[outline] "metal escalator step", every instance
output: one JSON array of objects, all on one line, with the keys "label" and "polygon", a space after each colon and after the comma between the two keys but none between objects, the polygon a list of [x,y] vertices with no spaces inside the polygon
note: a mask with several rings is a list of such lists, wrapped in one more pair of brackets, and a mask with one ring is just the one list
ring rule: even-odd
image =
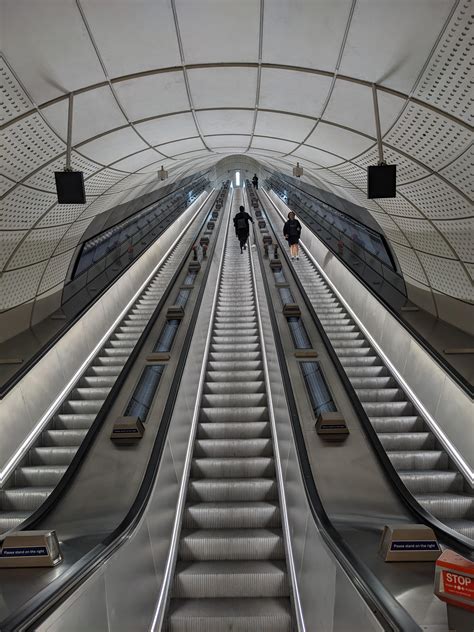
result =
[{"label": "metal escalator step", "polygon": [[66,429],[68,430],[60,429],[61,430],[54,429],[52,430],[46,430],[41,433],[42,446],[80,446],[88,431],[87,429]]},{"label": "metal escalator step", "polygon": [[435,449],[435,436],[429,432],[418,432],[414,433],[382,433],[377,436],[386,450],[391,451],[416,450],[414,451]]},{"label": "metal escalator step", "polygon": [[93,388],[102,387],[106,388],[111,389],[116,380],[116,375],[111,375],[104,374],[100,375],[86,375],[82,377],[79,383],[81,387]]},{"label": "metal escalator step", "polygon": [[356,390],[356,392],[364,390],[374,389],[375,390],[384,390],[392,388],[398,386],[394,378],[390,376],[377,376],[355,377],[355,376],[350,378],[351,384]]},{"label": "metal escalator step", "polygon": [[273,458],[269,457],[219,458],[196,458],[192,460],[191,473],[194,478],[206,477],[209,478],[243,478],[270,477],[275,475],[274,464]]},{"label": "metal escalator step", "polygon": [[396,402],[361,402],[368,416],[382,417],[393,416],[399,417],[402,416],[411,416],[415,414],[414,408],[411,402],[405,401]]},{"label": "metal escalator step", "polygon": [[229,382],[236,383],[234,382],[244,383],[248,381],[252,383],[257,382],[263,383],[264,375],[262,370],[248,370],[220,371],[208,370],[206,374],[206,383],[205,388],[209,388],[211,383],[224,383]]},{"label": "metal escalator step", "polygon": [[68,413],[68,412],[76,414],[97,414],[102,406],[104,401],[103,399],[99,400],[68,400],[63,404],[61,412]]},{"label": "metal escalator step", "polygon": [[191,480],[189,484],[188,495],[188,501],[211,502],[251,502],[277,500],[277,489],[275,480],[270,478],[239,478],[233,479],[229,478],[219,479],[212,478],[206,479]]},{"label": "metal escalator step", "polygon": [[339,359],[340,362],[347,372],[347,367],[355,367],[359,368],[373,367],[379,369],[387,370],[385,366],[383,366],[381,359],[375,355],[369,356],[340,356]]},{"label": "metal escalator step", "polygon": [[399,388],[374,388],[362,389],[356,388],[355,390],[358,397],[361,402],[406,402],[407,398],[403,390]]},{"label": "metal escalator step", "polygon": [[195,442],[194,455],[195,458],[206,457],[210,458],[219,457],[249,457],[270,456],[274,453],[271,439],[253,439],[235,438],[233,439],[199,439]]},{"label": "metal escalator step", "polygon": [[54,487],[20,487],[8,489],[4,489],[0,491],[0,506],[3,511],[34,511],[45,501],[52,491]]},{"label": "metal escalator step", "polygon": [[202,397],[202,404],[203,408],[209,407],[214,408],[235,408],[238,410],[239,406],[243,412],[246,408],[264,407],[267,402],[267,397],[265,392],[261,393],[244,392],[222,393],[204,393]]},{"label": "metal escalator step", "polygon": [[345,347],[338,345],[339,346],[334,346],[334,350],[339,357],[357,358],[366,357],[376,357],[374,350],[369,346],[361,347],[359,348]]},{"label": "metal escalator step", "polygon": [[463,492],[464,479],[459,472],[438,470],[417,470],[415,471],[404,471],[400,472],[400,477],[408,489],[415,494],[424,493]]},{"label": "metal escalator step", "polygon": [[208,372],[218,372],[222,371],[224,372],[228,372],[230,368],[234,367],[236,370],[236,372],[249,371],[253,371],[262,370],[262,363],[261,359],[257,358],[256,360],[238,360],[230,362],[228,361],[212,360],[208,362]]},{"label": "metal escalator step", "polygon": [[371,417],[371,422],[377,433],[394,433],[417,432],[423,431],[425,426],[422,417],[414,415],[416,416],[392,417]]},{"label": "metal escalator step", "polygon": [[474,520],[474,496],[463,494],[444,493],[442,494],[416,494],[416,498],[420,504],[424,506],[426,510],[441,520],[446,519],[461,519]]},{"label": "metal escalator step", "polygon": [[235,351],[236,355],[239,354],[246,353],[259,352],[260,346],[258,342],[242,342],[237,344],[235,343],[225,343],[215,342],[211,341],[211,345],[210,349],[212,353],[231,353]]},{"label": "metal escalator step", "polygon": [[18,526],[28,518],[31,512],[19,511],[0,511],[0,534],[14,528]]},{"label": "metal escalator step", "polygon": [[243,351],[223,352],[211,351],[209,354],[209,360],[212,362],[225,362],[223,361],[235,363],[239,361],[261,361],[261,351]]},{"label": "metal escalator step", "polygon": [[365,365],[351,366],[343,362],[344,366],[344,370],[347,376],[352,380],[352,379],[368,377],[383,377],[390,376],[388,369],[384,365],[380,364],[376,365]]},{"label": "metal escalator step", "polygon": [[232,561],[220,561],[178,562],[175,574],[172,593],[172,597],[193,599],[200,598],[251,597],[284,597],[289,596],[289,583],[284,562],[273,560]]},{"label": "metal escalator step", "polygon": [[268,421],[268,408],[265,406],[247,406],[242,408],[220,407],[203,407],[200,411],[200,421],[207,422],[217,421],[218,422],[245,422]]},{"label": "metal escalator step", "polygon": [[474,520],[444,520],[445,524],[463,535],[473,540],[474,540]]},{"label": "metal escalator step", "polygon": [[77,447],[36,447],[30,449],[28,453],[29,463],[31,465],[69,465],[78,449]]},{"label": "metal escalator step", "polygon": [[234,348],[239,348],[243,346],[245,350],[248,345],[258,345],[259,340],[258,335],[252,333],[248,334],[242,332],[241,334],[235,335],[224,334],[224,335],[213,334],[211,342],[211,345],[230,345]]},{"label": "metal escalator step", "polygon": [[109,375],[118,376],[122,370],[124,362],[120,362],[115,358],[104,357],[100,358],[96,358],[93,365],[87,369],[87,373],[95,375]]},{"label": "metal escalator step", "polygon": [[116,347],[110,344],[109,340],[108,346],[104,348],[101,352],[101,356],[113,357],[118,358],[128,358],[131,353],[133,349],[127,342],[127,346]]},{"label": "metal escalator step", "polygon": [[205,383],[203,390],[204,394],[218,395],[237,394],[265,394],[265,382],[256,380],[252,381],[239,381],[210,381]]},{"label": "metal escalator step", "polygon": [[70,395],[74,399],[90,400],[94,400],[98,401],[101,400],[105,400],[107,396],[110,391],[110,387],[80,387],[74,388]]},{"label": "metal escalator step", "polygon": [[269,501],[247,502],[241,501],[228,503],[222,502],[188,504],[185,508],[183,520],[183,527],[190,529],[220,529],[237,528],[241,529],[254,528],[272,528],[281,526],[280,512],[278,503]]},{"label": "metal escalator step", "polygon": [[348,328],[348,330],[328,332],[328,336],[331,342],[342,340],[358,340],[363,338],[361,331],[353,330],[352,328]]},{"label": "metal escalator step", "polygon": [[197,438],[202,439],[222,439],[243,438],[247,439],[256,438],[266,438],[271,436],[270,431],[270,426],[269,422],[256,422],[250,423],[246,422],[222,423],[214,422],[216,423],[202,423],[198,425],[197,434]]},{"label": "metal escalator step", "polygon": [[18,487],[32,486],[41,487],[51,487],[56,485],[60,481],[67,469],[66,465],[58,466],[28,466],[20,467],[15,470],[14,477],[15,486]]},{"label": "metal escalator step", "polygon": [[421,471],[419,470],[447,469],[449,464],[449,460],[447,455],[444,451],[438,450],[418,451],[414,450],[412,451],[388,451],[387,454],[394,467],[399,471],[414,470]]},{"label": "metal escalator step", "polygon": [[90,414],[75,414],[62,413],[55,415],[54,420],[55,428],[59,430],[63,429],[67,430],[71,429],[88,429],[92,424],[96,417],[96,413]]},{"label": "metal escalator step", "polygon": [[285,556],[285,550],[281,531],[276,529],[203,529],[201,530],[186,530],[182,532],[179,547],[179,556],[181,560],[247,560],[278,559],[283,560]]}]

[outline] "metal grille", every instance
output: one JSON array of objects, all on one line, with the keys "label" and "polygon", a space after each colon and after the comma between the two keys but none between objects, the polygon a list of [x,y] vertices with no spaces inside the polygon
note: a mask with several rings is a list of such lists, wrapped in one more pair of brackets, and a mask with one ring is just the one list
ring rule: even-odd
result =
[{"label": "metal grille", "polygon": [[288,317],[287,320],[288,324],[295,348],[300,349],[308,349],[312,348],[312,346],[305,328],[302,319],[298,317]]},{"label": "metal grille", "polygon": [[174,320],[167,320],[163,328],[156,344],[153,350],[155,352],[166,352],[170,351],[172,345],[178,328],[181,321],[176,319]]}]

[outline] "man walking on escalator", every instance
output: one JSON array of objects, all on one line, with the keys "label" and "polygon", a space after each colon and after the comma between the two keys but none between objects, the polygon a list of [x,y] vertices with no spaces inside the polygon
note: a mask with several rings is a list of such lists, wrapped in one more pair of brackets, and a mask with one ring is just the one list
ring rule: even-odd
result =
[{"label": "man walking on escalator", "polygon": [[246,244],[249,234],[249,221],[254,223],[252,218],[245,210],[244,206],[239,206],[239,212],[234,216],[233,221],[237,237],[239,241],[240,245],[241,254],[246,248]]}]

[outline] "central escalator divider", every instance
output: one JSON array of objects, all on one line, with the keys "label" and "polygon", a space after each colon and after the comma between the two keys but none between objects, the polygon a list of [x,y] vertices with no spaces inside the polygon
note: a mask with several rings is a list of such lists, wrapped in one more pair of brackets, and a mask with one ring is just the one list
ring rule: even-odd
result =
[{"label": "central escalator divider", "polygon": [[213,632],[218,630],[288,632],[294,629],[272,442],[257,315],[248,250],[241,256],[237,241],[230,234],[226,245],[200,412],[167,622],[169,631]]}]

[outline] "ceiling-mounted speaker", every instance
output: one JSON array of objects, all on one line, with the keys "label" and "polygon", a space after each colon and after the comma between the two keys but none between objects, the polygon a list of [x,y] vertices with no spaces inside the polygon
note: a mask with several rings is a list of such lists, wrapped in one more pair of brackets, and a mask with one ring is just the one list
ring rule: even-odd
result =
[{"label": "ceiling-mounted speaker", "polygon": [[83,172],[77,171],[62,171],[60,172],[55,172],[55,177],[58,201],[59,204],[86,204],[86,199]]},{"label": "ceiling-mounted speaker", "polygon": [[392,198],[396,197],[396,165],[377,165],[377,166],[368,166],[368,183],[367,196],[369,199],[378,198]]},{"label": "ceiling-mounted speaker", "polygon": [[299,162],[297,162],[296,167],[293,168],[293,176],[297,177],[301,177],[303,174],[303,169],[299,164]]}]

